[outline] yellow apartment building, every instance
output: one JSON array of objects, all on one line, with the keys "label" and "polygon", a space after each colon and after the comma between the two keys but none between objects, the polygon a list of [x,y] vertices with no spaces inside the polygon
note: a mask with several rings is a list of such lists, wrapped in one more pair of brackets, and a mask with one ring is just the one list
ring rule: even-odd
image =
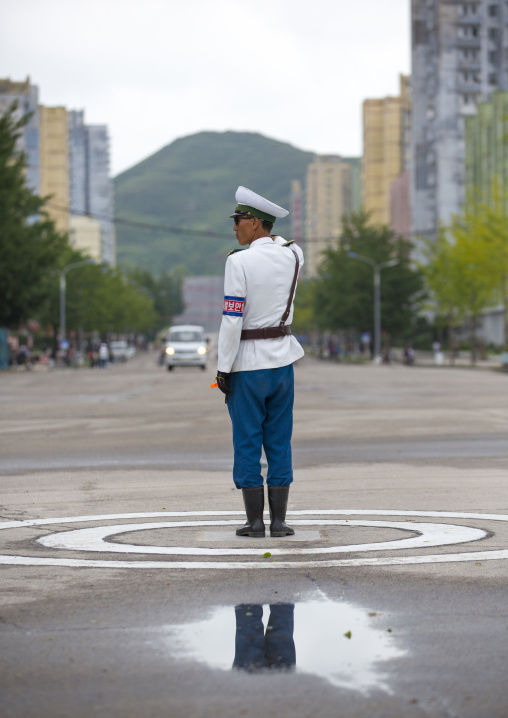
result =
[{"label": "yellow apartment building", "polygon": [[96,261],[96,263],[101,263],[102,257],[102,232],[100,223],[92,218],[85,216],[71,215],[69,221],[69,238],[71,246],[77,250],[81,251]]},{"label": "yellow apartment building", "polygon": [[306,192],[305,255],[305,266],[307,276],[311,277],[316,275],[322,252],[326,247],[336,243],[341,233],[343,215],[351,210],[352,178],[352,167],[339,156],[316,156],[313,162],[308,165],[307,172]]},{"label": "yellow apartment building", "polygon": [[64,232],[69,231],[69,160],[68,137],[68,113],[64,107],[50,107],[40,106],[40,192],[41,196],[53,195],[46,206],[46,208],[50,216],[55,222],[57,230]]},{"label": "yellow apartment building", "polygon": [[411,103],[410,98],[409,77],[400,75],[400,95],[396,97],[388,97],[381,99],[366,99],[363,104],[363,165],[362,172],[363,202],[365,210],[371,212],[371,222],[390,225],[390,189],[392,184],[407,167],[409,142],[409,122]]}]

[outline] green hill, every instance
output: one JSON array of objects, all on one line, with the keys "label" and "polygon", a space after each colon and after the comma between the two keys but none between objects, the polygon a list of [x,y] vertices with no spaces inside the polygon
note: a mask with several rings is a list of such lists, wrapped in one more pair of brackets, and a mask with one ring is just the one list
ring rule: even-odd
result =
[{"label": "green hill", "polygon": [[[190,237],[117,224],[117,261],[141,266],[157,273],[183,263],[191,275],[222,274],[227,251],[237,246],[229,216],[234,208],[237,185],[244,185],[289,209],[291,181],[296,179],[304,182],[307,166],[315,155],[255,133],[227,132],[203,132],[176,140],[152,156],[115,178],[116,215],[120,218],[170,227],[222,233],[223,237]],[[290,220],[277,220],[276,228],[281,235],[290,235]]]}]

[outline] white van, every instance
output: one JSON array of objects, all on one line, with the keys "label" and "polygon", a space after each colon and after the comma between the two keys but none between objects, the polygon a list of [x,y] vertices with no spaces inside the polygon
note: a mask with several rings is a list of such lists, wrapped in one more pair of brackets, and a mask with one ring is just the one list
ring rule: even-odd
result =
[{"label": "white van", "polygon": [[168,370],[171,371],[176,366],[200,366],[204,371],[207,367],[207,362],[210,349],[204,328],[197,325],[173,325],[169,330],[166,339],[166,343],[164,359]]}]

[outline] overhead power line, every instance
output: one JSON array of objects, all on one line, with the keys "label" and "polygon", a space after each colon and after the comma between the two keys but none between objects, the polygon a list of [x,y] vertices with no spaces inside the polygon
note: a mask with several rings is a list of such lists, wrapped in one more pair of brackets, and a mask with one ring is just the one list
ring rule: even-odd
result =
[{"label": "overhead power line", "polygon": [[72,215],[86,216],[95,219],[108,221],[116,225],[130,226],[140,228],[172,234],[177,234],[189,236],[223,238],[231,239],[231,234],[220,233],[211,231],[204,231],[170,227],[168,226],[130,220],[119,217],[87,212],[56,204],[50,201],[46,203],[48,206],[58,210],[68,212]]},{"label": "overhead power line", "polygon": [[[161,232],[168,234],[189,236],[201,238],[234,239],[230,233],[223,233],[210,230],[196,230],[171,227],[163,225],[130,220],[120,217],[88,212],[71,208],[67,206],[59,205],[50,201],[45,204],[54,209],[67,212],[72,215],[84,216],[99,220],[104,220],[112,223],[118,225]],[[320,242],[329,244],[338,241],[339,237],[305,237],[301,240],[306,243],[313,242]],[[291,240],[293,237],[284,235],[286,239]]]}]

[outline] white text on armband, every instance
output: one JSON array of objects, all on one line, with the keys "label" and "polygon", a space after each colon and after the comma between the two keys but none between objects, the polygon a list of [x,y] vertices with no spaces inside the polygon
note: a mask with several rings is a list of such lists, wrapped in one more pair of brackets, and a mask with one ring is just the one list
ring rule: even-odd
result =
[{"label": "white text on armband", "polygon": [[224,298],[223,315],[233,316],[237,316],[239,317],[243,316],[243,311],[245,302],[245,298],[239,297],[225,296]]}]

